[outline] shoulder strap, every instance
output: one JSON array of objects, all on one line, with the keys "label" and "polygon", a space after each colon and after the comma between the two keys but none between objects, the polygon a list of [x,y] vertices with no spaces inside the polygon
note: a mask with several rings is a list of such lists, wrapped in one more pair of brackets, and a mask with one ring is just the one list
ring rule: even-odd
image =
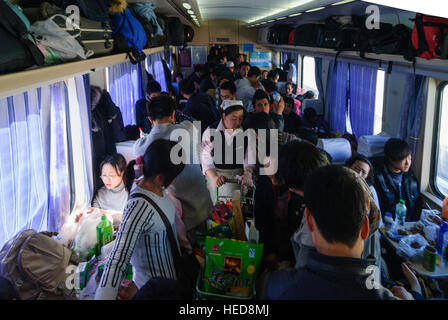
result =
[{"label": "shoulder strap", "polygon": [[173,230],[170,224],[168,219],[161,208],[157,205],[153,199],[142,193],[134,193],[129,196],[129,199],[141,198],[150,203],[159,214],[165,226],[167,233],[168,239],[170,243],[170,247],[174,262],[175,264],[176,272],[178,275],[180,271],[179,266],[181,256],[180,255],[179,248],[175,239]]}]

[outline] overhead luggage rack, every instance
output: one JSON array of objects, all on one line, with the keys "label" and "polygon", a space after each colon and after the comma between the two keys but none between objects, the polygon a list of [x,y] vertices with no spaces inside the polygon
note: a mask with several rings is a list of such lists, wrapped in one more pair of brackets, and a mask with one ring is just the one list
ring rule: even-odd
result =
[{"label": "overhead luggage rack", "polygon": [[[130,61],[124,52],[123,54],[118,54],[95,58],[49,66],[40,67],[23,71],[2,75],[0,75],[0,98],[7,97],[27,90],[33,88],[49,84],[86,73],[92,70],[98,70],[117,64],[118,64]],[[143,50],[143,51],[147,56],[155,53],[164,51],[166,47],[156,47]]]}]

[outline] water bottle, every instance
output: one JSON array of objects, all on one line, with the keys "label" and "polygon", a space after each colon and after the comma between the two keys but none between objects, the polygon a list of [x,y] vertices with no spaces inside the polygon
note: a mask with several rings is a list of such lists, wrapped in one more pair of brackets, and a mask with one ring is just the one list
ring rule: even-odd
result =
[{"label": "water bottle", "polygon": [[406,215],[407,209],[405,205],[405,201],[404,200],[400,200],[399,203],[397,203],[395,211],[395,219],[397,226],[404,226],[404,224],[406,220]]},{"label": "water bottle", "polygon": [[394,221],[393,218],[392,213],[388,212],[385,213],[384,222],[384,224],[387,230],[392,229],[394,225]]},{"label": "water bottle", "polygon": [[113,241],[113,227],[112,223],[108,220],[105,214],[102,214],[101,219],[101,220],[97,226],[96,231],[97,229],[97,251],[98,257],[101,253],[101,248],[105,245]]},{"label": "water bottle", "polygon": [[442,254],[443,243],[444,239],[444,235],[447,231],[448,233],[448,222],[446,222],[444,221],[440,226],[438,234],[436,247],[439,254]]}]

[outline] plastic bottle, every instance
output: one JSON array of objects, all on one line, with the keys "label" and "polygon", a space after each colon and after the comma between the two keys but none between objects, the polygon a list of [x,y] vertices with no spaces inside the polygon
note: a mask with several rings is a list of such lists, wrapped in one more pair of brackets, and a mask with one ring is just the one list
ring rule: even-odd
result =
[{"label": "plastic bottle", "polygon": [[105,245],[113,241],[113,227],[112,223],[108,220],[105,214],[103,214],[100,222],[97,226],[96,231],[97,229],[97,251],[98,257],[101,253],[101,248]]},{"label": "plastic bottle", "polygon": [[448,232],[445,232],[444,237],[443,235],[443,240],[442,257],[442,263],[446,266],[448,266]]},{"label": "plastic bottle", "polygon": [[442,212],[441,216],[444,221],[448,222],[448,195],[443,201]]},{"label": "plastic bottle", "polygon": [[404,226],[404,224],[406,220],[406,215],[407,209],[405,205],[405,201],[404,200],[400,200],[398,204],[397,202],[395,213],[395,219],[397,226]]},{"label": "plastic bottle", "polygon": [[447,231],[448,233],[448,222],[443,222],[440,226],[439,233],[438,231],[437,243],[436,247],[439,254],[442,254],[442,250],[444,238],[444,235]]},{"label": "plastic bottle", "polygon": [[384,226],[385,224],[386,229],[392,229],[394,225],[394,222],[392,213],[388,212],[385,213],[384,222]]}]

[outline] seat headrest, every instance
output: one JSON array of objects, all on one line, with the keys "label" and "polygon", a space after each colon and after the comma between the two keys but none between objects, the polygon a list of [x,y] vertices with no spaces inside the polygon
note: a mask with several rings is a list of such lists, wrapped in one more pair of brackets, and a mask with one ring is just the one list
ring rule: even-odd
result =
[{"label": "seat headrest", "polygon": [[317,147],[325,151],[331,155],[332,159],[332,164],[340,165],[345,163],[352,155],[351,145],[347,139],[341,138],[333,138],[331,139],[318,139]]}]

